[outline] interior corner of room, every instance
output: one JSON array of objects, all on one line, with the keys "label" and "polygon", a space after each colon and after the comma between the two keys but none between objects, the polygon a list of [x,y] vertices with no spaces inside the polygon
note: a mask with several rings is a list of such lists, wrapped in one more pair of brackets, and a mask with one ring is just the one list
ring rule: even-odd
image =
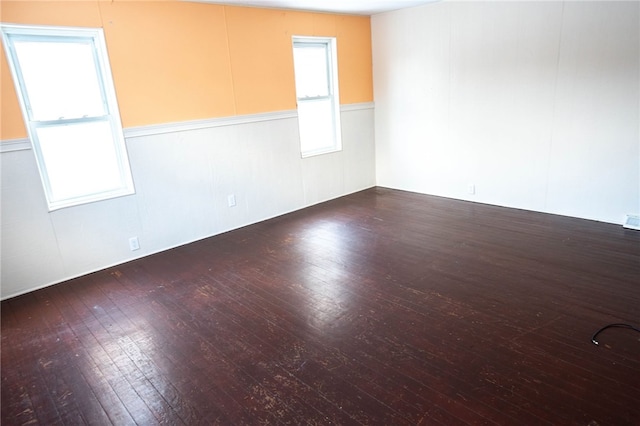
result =
[{"label": "interior corner of room", "polygon": [[[4,52],[0,56],[1,99],[2,295],[3,299],[376,186],[623,225],[626,215],[640,214],[639,69],[638,2],[438,2],[420,7],[365,16],[255,8],[193,2],[58,2],[2,1],[2,19],[5,23],[103,28],[135,187],[135,194],[49,212]],[[291,51],[293,35],[335,37],[337,44],[342,150],[303,159],[300,154],[293,61]]]}]

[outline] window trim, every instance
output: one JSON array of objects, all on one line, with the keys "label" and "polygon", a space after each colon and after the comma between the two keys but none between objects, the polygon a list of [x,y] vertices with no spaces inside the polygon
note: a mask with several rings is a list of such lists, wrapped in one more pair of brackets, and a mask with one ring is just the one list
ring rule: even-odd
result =
[{"label": "window trim", "polygon": [[[309,97],[299,98],[296,90],[296,107],[299,113],[298,105],[302,102],[312,102],[330,99],[332,111],[333,139],[333,144],[319,149],[303,151],[302,146],[302,140],[300,140],[301,157],[306,158],[318,155],[342,151],[342,142],[340,112],[340,104],[337,59],[337,39],[333,37],[299,36],[295,35],[292,38],[292,56],[296,45],[322,45],[326,46],[327,52],[327,74],[329,82],[328,92],[328,96]],[[295,66],[294,68],[294,80],[295,78]]]},{"label": "window trim", "polygon": [[[10,24],[1,23],[0,28],[6,57],[13,79],[16,92],[31,145],[35,156],[49,211],[134,194],[135,192],[118,106],[103,29],[99,28],[42,26]],[[25,39],[37,41],[45,41],[90,39],[93,47],[94,63],[103,99],[105,113],[101,115],[76,118],[38,121],[32,118],[26,87],[13,43]],[[40,143],[37,130],[43,128],[94,122],[108,122],[111,130],[112,144],[117,163],[120,186],[114,189],[86,194],[78,196],[55,199],[48,176],[47,166]]]}]

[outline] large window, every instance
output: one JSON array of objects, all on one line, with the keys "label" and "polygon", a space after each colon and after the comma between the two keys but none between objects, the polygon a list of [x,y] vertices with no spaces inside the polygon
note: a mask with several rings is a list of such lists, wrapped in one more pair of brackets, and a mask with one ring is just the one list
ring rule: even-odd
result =
[{"label": "large window", "polygon": [[295,36],[293,40],[293,50],[297,105],[302,156],[306,157],[341,150],[341,136],[340,119],[335,38],[301,37]]},{"label": "large window", "polygon": [[5,50],[14,80],[50,210],[130,194],[134,191],[102,29],[21,26],[2,24],[1,28]]}]

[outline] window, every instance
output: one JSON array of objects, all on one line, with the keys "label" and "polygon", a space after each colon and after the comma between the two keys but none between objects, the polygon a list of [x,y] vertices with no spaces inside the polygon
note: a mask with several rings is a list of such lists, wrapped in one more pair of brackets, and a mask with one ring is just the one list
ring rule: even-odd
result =
[{"label": "window", "polygon": [[101,200],[134,193],[133,186],[102,29],[21,26],[1,24],[1,29],[5,50],[14,80],[28,132],[35,155],[50,210]]},{"label": "window", "polygon": [[340,117],[337,74],[336,43],[335,38],[301,37],[293,37],[293,52],[298,116],[302,157],[306,157],[341,150]]}]

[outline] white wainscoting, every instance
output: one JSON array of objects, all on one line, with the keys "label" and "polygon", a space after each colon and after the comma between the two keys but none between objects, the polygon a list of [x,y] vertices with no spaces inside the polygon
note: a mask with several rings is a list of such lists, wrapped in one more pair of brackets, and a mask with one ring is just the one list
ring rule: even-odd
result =
[{"label": "white wainscoting", "polygon": [[[297,121],[295,111],[127,129],[125,134],[136,191],[134,195],[48,212],[33,153],[23,141],[20,149],[10,149],[0,153],[2,214],[1,219],[1,295],[4,299],[124,262],[260,221],[367,188],[375,186],[375,161],[373,104],[348,105],[342,108],[343,151],[302,159],[299,150]],[[140,250],[131,252],[127,240],[135,235],[139,238]],[[227,196],[235,194],[236,207],[227,207]]]}]

